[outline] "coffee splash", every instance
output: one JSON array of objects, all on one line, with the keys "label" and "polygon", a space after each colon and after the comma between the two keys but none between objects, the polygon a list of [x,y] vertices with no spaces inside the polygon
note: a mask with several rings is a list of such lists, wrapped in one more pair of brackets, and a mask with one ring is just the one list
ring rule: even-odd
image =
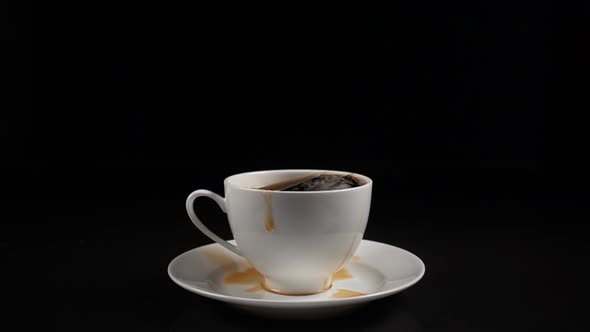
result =
[{"label": "coffee splash", "polygon": [[367,295],[364,293],[352,290],[346,289],[339,289],[334,292],[331,297],[334,298],[347,298],[360,296]]},{"label": "coffee splash", "polygon": [[315,173],[306,176],[279,182],[257,187],[255,189],[279,191],[325,191],[347,189],[357,187],[367,183],[366,181],[352,174],[347,174]]},{"label": "coffee splash", "polygon": [[280,191],[311,179],[320,175],[320,173],[317,173],[309,175],[306,176],[288,180],[280,182],[270,184],[263,186],[257,187],[254,189],[267,190]]},{"label": "coffee splash", "polygon": [[265,218],[264,222],[265,228],[268,232],[274,232],[275,227],[274,220],[272,212],[272,194],[270,193],[263,193],[263,197],[265,206]]},{"label": "coffee splash", "polygon": [[281,189],[281,191],[325,191],[347,189],[353,188],[362,185],[362,181],[351,174],[344,175],[336,174],[321,174],[312,178],[287,188]]}]

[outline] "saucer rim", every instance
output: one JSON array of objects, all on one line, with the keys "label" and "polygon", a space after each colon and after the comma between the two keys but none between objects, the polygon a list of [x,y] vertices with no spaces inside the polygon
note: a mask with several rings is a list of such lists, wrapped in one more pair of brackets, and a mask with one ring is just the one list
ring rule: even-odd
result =
[{"label": "saucer rim", "polygon": [[[173,282],[184,289],[196,294],[216,300],[237,304],[251,304],[261,306],[270,306],[275,307],[279,306],[298,307],[314,307],[352,304],[365,302],[378,299],[389,296],[402,291],[412,286],[422,279],[426,271],[426,267],[422,260],[416,255],[404,249],[388,244],[376,241],[363,239],[362,242],[372,243],[381,246],[386,246],[391,247],[396,250],[399,250],[410,256],[417,262],[420,267],[420,274],[407,283],[396,287],[373,293],[347,298],[314,299],[314,300],[293,301],[288,298],[278,300],[276,299],[257,299],[228,295],[191,286],[175,277],[172,272],[172,267],[178,259],[186,255],[190,255],[193,251],[200,250],[209,246],[221,246],[217,243],[213,243],[197,247],[184,252],[175,257],[168,265],[167,269],[168,275]],[[227,242],[231,242],[235,243],[234,239]]]}]

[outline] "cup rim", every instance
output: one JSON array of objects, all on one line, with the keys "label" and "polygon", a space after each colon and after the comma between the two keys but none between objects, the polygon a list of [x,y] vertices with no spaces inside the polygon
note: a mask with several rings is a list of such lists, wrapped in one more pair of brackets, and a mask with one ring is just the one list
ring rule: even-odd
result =
[{"label": "cup rim", "polygon": [[[242,190],[256,192],[272,192],[276,194],[292,194],[296,195],[309,194],[320,194],[335,193],[359,190],[372,185],[373,180],[369,177],[360,173],[336,170],[303,169],[275,169],[271,170],[267,170],[251,171],[234,174],[229,176],[224,179],[224,186],[230,185],[235,188]],[[311,172],[326,173],[351,174],[360,178],[366,182],[361,185],[356,187],[342,189],[311,191],[282,191],[262,189],[242,187],[235,184],[230,183],[230,180],[235,177],[250,174],[254,175],[264,173],[294,172]]]}]

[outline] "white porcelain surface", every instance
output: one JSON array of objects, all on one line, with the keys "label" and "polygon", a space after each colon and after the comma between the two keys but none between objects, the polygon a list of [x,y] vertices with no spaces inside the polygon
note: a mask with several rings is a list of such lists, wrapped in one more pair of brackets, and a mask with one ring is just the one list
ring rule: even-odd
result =
[{"label": "white porcelain surface", "polygon": [[[425,266],[418,257],[405,250],[378,242],[363,240],[355,253],[353,258],[337,275],[346,270],[345,278],[335,278],[330,290],[319,294],[300,296],[286,296],[267,291],[258,285],[256,280],[240,284],[227,283],[234,274],[246,271],[251,267],[245,259],[217,244],[206,245],[186,252],[178,256],[169,264],[168,274],[175,283],[184,288],[200,295],[232,304],[251,311],[276,317],[281,316],[300,317],[319,316],[337,313],[361,304],[397,293],[411,286],[420,280],[425,272]],[[365,295],[341,298],[333,297],[343,291],[359,292]]]},{"label": "white porcelain surface", "polygon": [[[278,170],[243,173],[228,177],[224,182],[225,198],[206,190],[198,190],[192,193],[187,200],[187,211],[193,222],[202,232],[221,245],[246,259],[265,276],[265,287],[291,294],[310,294],[327,288],[331,283],[331,276],[349,261],[362,239],[366,227],[370,209],[372,182],[370,178],[357,174],[353,174],[364,181],[363,185],[353,188],[329,191],[299,192],[261,190],[254,188],[316,174],[325,173],[346,175],[352,173],[321,170]],[[228,215],[230,226],[238,248],[229,244],[208,230],[198,218],[193,210],[194,199],[200,196],[204,196],[214,199]]]}]

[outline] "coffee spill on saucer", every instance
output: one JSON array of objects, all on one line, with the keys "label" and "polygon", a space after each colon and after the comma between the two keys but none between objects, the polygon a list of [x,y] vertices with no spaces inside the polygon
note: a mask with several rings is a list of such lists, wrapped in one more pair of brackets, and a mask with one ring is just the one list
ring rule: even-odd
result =
[{"label": "coffee spill on saucer", "polygon": [[226,284],[253,286],[243,291],[248,293],[252,293],[263,290],[262,285],[264,278],[256,269],[250,266],[247,262],[238,264],[230,257],[224,253],[224,249],[213,247],[206,247],[204,253],[210,263],[224,268],[226,275],[222,281]]},{"label": "coffee spill on saucer", "polygon": [[341,269],[333,275],[332,279],[333,281],[338,280],[342,280],[352,278],[352,275],[346,267],[344,267]]},{"label": "coffee spill on saucer", "polygon": [[245,290],[246,293],[255,293],[255,292],[263,290],[263,287],[261,285],[257,285],[259,286],[252,287]]},{"label": "coffee spill on saucer", "polygon": [[265,206],[265,219],[264,223],[265,225],[265,229],[269,232],[273,232],[275,228],[274,221],[272,213],[272,197],[271,193],[263,193],[264,202]]},{"label": "coffee spill on saucer", "polygon": [[[349,270],[345,267],[343,267],[332,276],[331,281],[335,281],[349,279],[353,277]],[[324,281],[324,288],[326,289],[330,287],[329,280],[330,282],[330,278],[326,278]]]},{"label": "coffee spill on saucer", "polygon": [[263,275],[258,272],[257,270],[252,267],[250,267],[243,271],[236,271],[231,273],[224,278],[224,283],[228,284],[251,285],[260,285],[264,279]]},{"label": "coffee spill on saucer", "polygon": [[[223,281],[225,284],[246,285],[252,285],[252,287],[244,290],[247,293],[252,293],[264,290],[283,295],[309,295],[322,292],[327,290],[332,286],[324,284],[324,289],[314,293],[298,294],[283,293],[283,292],[265,287],[264,282],[264,276],[253,267],[249,267],[243,271],[236,271],[235,269],[226,276]],[[332,280],[342,280],[352,278],[351,273],[345,268],[343,268],[332,276]],[[345,295],[350,293],[342,293],[341,295],[340,290],[332,297],[349,297],[363,295],[362,293],[346,296]],[[330,279],[326,279],[327,282]]]},{"label": "coffee spill on saucer", "polygon": [[361,296],[366,294],[361,292],[345,289],[339,289],[330,297],[335,298],[347,298]]},{"label": "coffee spill on saucer", "polygon": [[225,267],[228,271],[232,272],[237,270],[237,264],[231,257],[227,256],[224,252],[226,249],[215,247],[208,247],[204,249],[204,254],[207,258],[210,263],[221,267]]},{"label": "coffee spill on saucer", "polygon": [[350,247],[349,248],[339,264],[338,265],[339,268],[344,266],[346,262],[354,253],[356,241],[356,239],[359,235],[360,234],[356,234],[354,237]]},{"label": "coffee spill on saucer", "polygon": [[360,256],[356,256],[356,255],[352,257],[352,261],[355,262],[359,262],[360,260]]}]

